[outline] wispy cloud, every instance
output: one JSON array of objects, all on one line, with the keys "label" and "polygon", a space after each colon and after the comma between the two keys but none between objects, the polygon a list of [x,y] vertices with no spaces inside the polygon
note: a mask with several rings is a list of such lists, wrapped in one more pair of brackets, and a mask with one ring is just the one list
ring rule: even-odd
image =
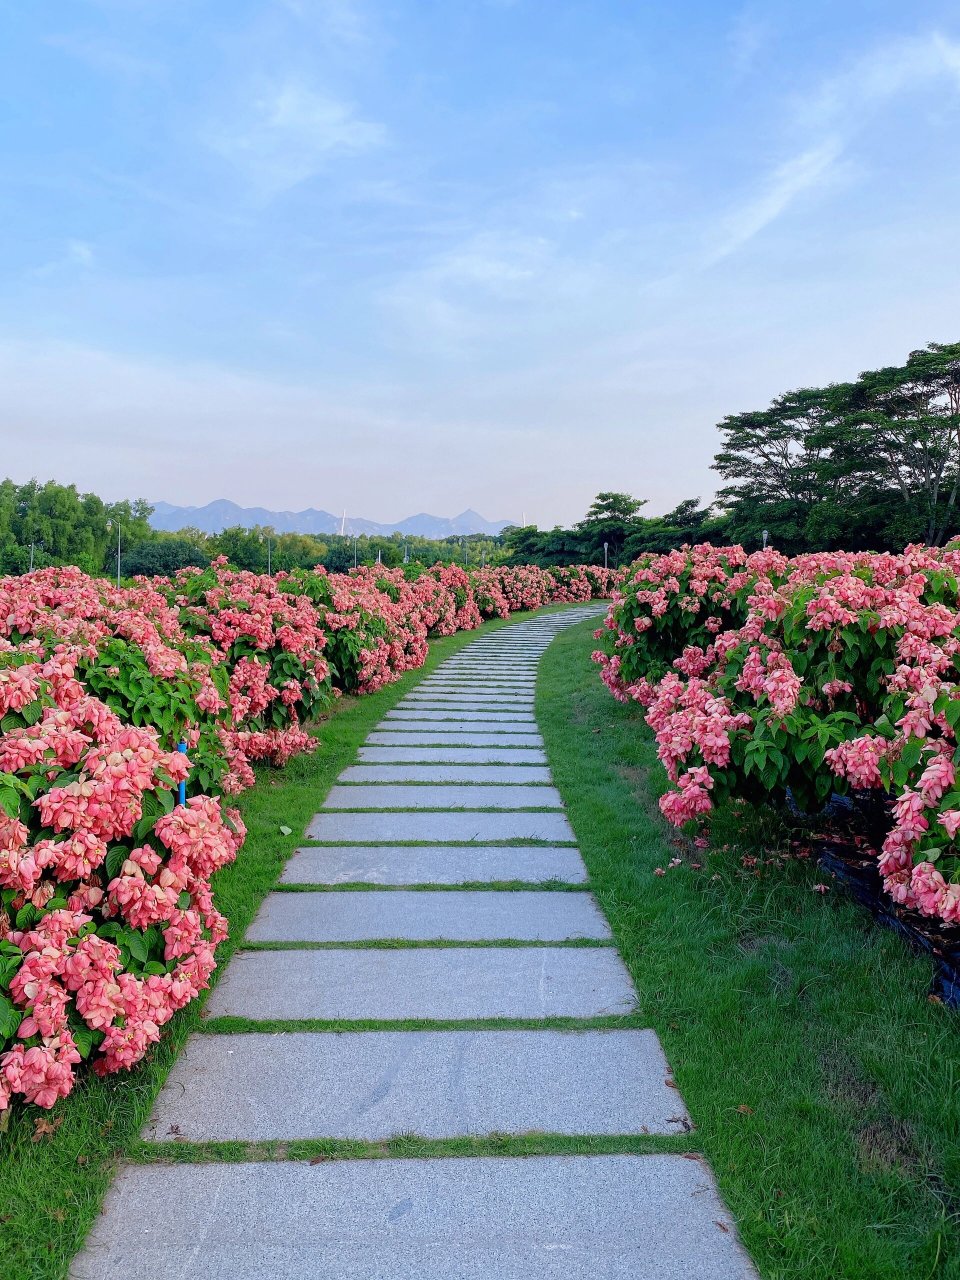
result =
[{"label": "wispy cloud", "polygon": [[322,28],[328,36],[345,44],[365,44],[371,37],[371,24],[367,13],[356,0],[277,0],[280,7],[300,20],[308,22],[316,28]]},{"label": "wispy cloud", "polygon": [[738,207],[722,221],[717,242],[707,255],[706,266],[726,257],[742,247],[777,219],[803,195],[811,193],[829,182],[845,147],[839,137],[832,137],[792,157],[778,166],[762,180],[758,191]]},{"label": "wispy cloud", "polygon": [[164,71],[163,64],[156,60],[139,56],[117,41],[106,37],[70,34],[57,34],[46,37],[44,43],[61,51],[98,71],[133,82],[161,76]]},{"label": "wispy cloud", "polygon": [[794,206],[801,198],[826,188],[839,177],[844,157],[880,108],[902,93],[925,90],[944,80],[960,91],[960,43],[934,33],[925,36],[895,39],[878,46],[852,61],[846,68],[814,85],[805,95],[791,99],[788,131],[802,140],[798,150],[761,177],[754,190],[724,218],[701,265],[711,265],[740,249]]},{"label": "wispy cloud", "polygon": [[86,270],[94,266],[95,260],[93,248],[88,242],[77,239],[71,239],[66,244],[62,253],[57,257],[35,268],[32,274],[37,277],[44,278],[56,275],[69,270]]},{"label": "wispy cloud", "polygon": [[217,127],[209,132],[206,140],[211,147],[235,165],[263,195],[272,195],[295,186],[318,173],[334,158],[360,154],[381,147],[387,140],[387,130],[382,123],[361,118],[350,104],[315,90],[300,82],[289,80],[261,91],[254,97],[235,125]]},{"label": "wispy cloud", "polygon": [[843,70],[817,84],[807,93],[794,99],[794,108],[799,125],[809,129],[843,127],[849,133],[866,123],[873,111],[897,95],[926,88],[944,80],[960,90],[960,42],[936,32],[923,35],[900,38],[877,45],[849,63]]},{"label": "wispy cloud", "polygon": [[769,28],[767,22],[761,19],[751,10],[745,8],[735,19],[728,37],[728,44],[731,68],[734,78],[739,80],[749,74],[756,64],[769,38]]}]

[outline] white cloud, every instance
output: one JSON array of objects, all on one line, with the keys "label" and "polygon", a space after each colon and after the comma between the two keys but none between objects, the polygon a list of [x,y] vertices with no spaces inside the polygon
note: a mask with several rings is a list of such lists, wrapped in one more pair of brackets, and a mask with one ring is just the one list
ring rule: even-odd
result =
[{"label": "white cloud", "polygon": [[300,20],[310,23],[338,42],[349,45],[366,43],[372,36],[369,21],[364,9],[354,0],[278,0],[279,6]]},{"label": "white cloud", "polygon": [[706,264],[718,261],[742,247],[782,215],[803,195],[812,193],[829,183],[836,172],[838,162],[844,150],[842,141],[835,136],[792,157],[779,165],[763,179],[757,192],[721,221],[719,236],[716,244],[707,254]]},{"label": "white cloud", "polygon": [[103,36],[88,36],[61,34],[47,37],[43,43],[55,48],[99,71],[134,82],[163,75],[163,65],[155,59],[144,58],[131,52],[119,42]]},{"label": "white cloud", "polygon": [[205,139],[211,147],[235,165],[263,195],[272,195],[295,186],[318,173],[334,158],[361,154],[384,145],[388,136],[385,125],[359,117],[351,105],[292,80],[259,91],[241,111],[235,125],[213,129]]},{"label": "white cloud", "polygon": [[846,69],[815,86],[812,91],[795,100],[795,110],[800,127],[810,129],[843,127],[849,132],[865,124],[872,111],[899,94],[925,88],[945,79],[956,89],[960,89],[960,43],[934,32],[920,36],[900,38],[878,45],[853,61]]},{"label": "white cloud", "polygon": [[77,239],[72,239],[67,242],[61,255],[34,269],[33,275],[43,278],[59,274],[64,271],[75,270],[86,270],[93,267],[95,260],[94,250],[88,242]]},{"label": "white cloud", "polygon": [[711,264],[737,251],[793,207],[800,198],[828,187],[840,175],[843,158],[876,111],[900,94],[927,89],[945,79],[960,91],[960,43],[935,33],[920,37],[902,38],[880,45],[853,61],[846,69],[821,81],[802,97],[793,98],[790,131],[802,139],[800,149],[761,178],[755,191],[721,221],[719,231],[701,265]]},{"label": "white cloud", "polygon": [[767,24],[759,19],[753,12],[747,9],[742,11],[735,20],[729,34],[728,43],[732,73],[736,79],[741,79],[750,73],[756,64],[763,49],[767,42],[769,33]]}]

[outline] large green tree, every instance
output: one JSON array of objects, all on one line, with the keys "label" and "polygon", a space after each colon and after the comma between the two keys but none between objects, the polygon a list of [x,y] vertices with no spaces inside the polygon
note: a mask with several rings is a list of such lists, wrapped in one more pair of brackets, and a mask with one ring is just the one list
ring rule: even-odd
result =
[{"label": "large green tree", "polygon": [[597,494],[583,519],[576,524],[575,528],[582,536],[587,558],[600,562],[603,558],[605,544],[610,564],[619,564],[623,557],[624,547],[628,537],[638,526],[641,519],[638,512],[647,502],[643,499],[637,499],[626,493],[610,491],[604,491]]}]

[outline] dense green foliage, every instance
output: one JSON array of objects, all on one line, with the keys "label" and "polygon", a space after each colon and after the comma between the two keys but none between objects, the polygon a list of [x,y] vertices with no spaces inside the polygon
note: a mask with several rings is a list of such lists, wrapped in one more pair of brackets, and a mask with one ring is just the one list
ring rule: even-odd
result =
[{"label": "dense green foliage", "polygon": [[960,511],[957,503],[960,480],[960,343],[934,344],[910,354],[904,364],[862,373],[855,382],[792,391],[777,397],[767,409],[728,416],[719,426],[725,442],[713,465],[726,483],[717,498],[727,515],[725,540],[756,547],[766,527],[775,546],[790,555],[809,550],[898,550],[911,541],[938,546],[960,529]]}]

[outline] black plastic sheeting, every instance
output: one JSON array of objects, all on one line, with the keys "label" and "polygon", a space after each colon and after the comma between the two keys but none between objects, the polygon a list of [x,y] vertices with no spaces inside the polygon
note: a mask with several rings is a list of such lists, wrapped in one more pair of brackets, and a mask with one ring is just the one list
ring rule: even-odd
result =
[{"label": "black plastic sheeting", "polygon": [[824,869],[845,887],[854,899],[866,907],[878,922],[896,931],[915,950],[930,956],[936,966],[930,992],[951,1008],[960,1009],[960,929],[947,930],[957,937],[937,937],[934,931],[921,928],[909,918],[912,914],[896,907],[885,894],[874,856],[855,860],[838,852],[838,846],[825,843],[819,848],[819,860]]}]

